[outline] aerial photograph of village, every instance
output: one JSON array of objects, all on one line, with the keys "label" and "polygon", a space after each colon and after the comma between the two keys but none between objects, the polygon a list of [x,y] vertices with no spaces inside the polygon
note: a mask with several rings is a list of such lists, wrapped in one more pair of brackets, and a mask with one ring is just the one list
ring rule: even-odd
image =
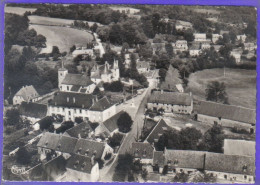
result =
[{"label": "aerial photograph of village", "polygon": [[244,6],[192,6],[162,5],[60,4],[20,4],[10,3],[5,5],[4,50],[4,88],[2,181],[43,181],[66,182],[163,182],[216,183],[225,184],[239,183],[250,184],[255,182],[256,81],[256,8]]}]

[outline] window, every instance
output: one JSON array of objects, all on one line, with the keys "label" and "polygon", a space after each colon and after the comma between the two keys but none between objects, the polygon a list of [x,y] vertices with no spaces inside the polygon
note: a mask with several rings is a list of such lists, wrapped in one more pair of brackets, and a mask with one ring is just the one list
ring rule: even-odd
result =
[{"label": "window", "polygon": [[245,174],[244,179],[247,179],[247,176]]},{"label": "window", "polygon": [[227,179],[227,175],[224,175],[224,178]]},{"label": "window", "polygon": [[69,91],[69,86],[67,86],[67,90]]},{"label": "window", "polygon": [[82,110],[80,108],[79,112],[82,113]]},{"label": "window", "polygon": [[71,113],[72,112],[68,111],[68,114],[71,115]]}]

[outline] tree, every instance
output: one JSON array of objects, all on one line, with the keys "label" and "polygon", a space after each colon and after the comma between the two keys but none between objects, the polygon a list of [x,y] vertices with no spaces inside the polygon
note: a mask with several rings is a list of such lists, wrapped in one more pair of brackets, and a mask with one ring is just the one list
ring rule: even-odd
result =
[{"label": "tree", "polygon": [[206,131],[203,137],[202,141],[199,145],[199,149],[203,151],[207,151],[211,152],[222,153],[222,149],[224,140],[224,134],[222,126],[218,124],[214,124],[210,129]]},{"label": "tree", "polygon": [[144,168],[141,173],[141,175],[145,182],[147,179],[148,171]]},{"label": "tree", "polygon": [[165,81],[166,73],[167,75],[167,70],[163,68],[159,69],[160,82],[161,81]]},{"label": "tree", "polygon": [[197,128],[192,127],[189,127],[182,129],[179,134],[181,145],[182,148],[180,149],[187,150],[196,150],[197,148],[198,143],[202,136],[202,135],[201,131],[196,129]]},{"label": "tree", "polygon": [[48,116],[39,121],[40,129],[43,130],[48,130],[51,126],[52,124],[53,126],[54,118],[50,116]]},{"label": "tree", "polygon": [[112,147],[114,148],[115,147],[120,146],[121,141],[123,137],[123,135],[119,133],[115,133],[114,135],[113,133],[113,136],[109,138],[108,144]]},{"label": "tree", "polygon": [[57,46],[53,46],[52,49],[51,55],[49,55],[53,57],[55,55],[60,55],[60,52],[58,47]]},{"label": "tree", "polygon": [[83,121],[82,117],[75,117],[75,122],[79,124],[83,122]]},{"label": "tree", "polygon": [[165,43],[165,48],[167,53],[169,57],[172,57],[173,55],[173,47],[171,43],[167,43],[166,45]]},{"label": "tree", "polygon": [[90,29],[92,32],[96,32],[96,31],[98,27],[98,26],[95,22],[90,28]]},{"label": "tree", "polygon": [[208,83],[207,87],[205,91],[206,91],[206,100],[211,101],[219,102],[221,103],[228,104],[228,97],[226,92],[226,88],[224,82],[213,81],[209,83]]},{"label": "tree", "polygon": [[126,133],[130,131],[131,129],[132,123],[133,125],[133,121],[132,119],[128,113],[125,112],[121,114],[117,121],[117,124],[120,132]]},{"label": "tree", "polygon": [[120,182],[124,182],[125,180],[126,175],[128,175],[130,171],[133,167],[133,156],[131,154],[127,153],[125,154],[121,154],[118,156],[118,160],[117,164],[115,168],[115,172],[113,176],[113,181]]},{"label": "tree", "polygon": [[63,133],[67,130],[73,127],[74,125],[75,124],[71,121],[66,121],[62,123],[60,127],[56,129],[56,133]]},{"label": "tree", "polygon": [[104,88],[106,91],[117,92],[122,92],[123,90],[124,85],[123,85],[121,81],[116,81],[109,83],[105,83],[103,84]]},{"label": "tree", "polygon": [[75,49],[76,51],[76,46],[74,44],[70,49],[70,53],[72,53]]},{"label": "tree", "polygon": [[160,136],[157,143],[156,144],[156,150],[159,151],[164,151],[165,147],[169,146],[168,145],[168,135],[164,133],[164,134]]},{"label": "tree", "polygon": [[3,123],[5,123],[5,126],[10,125],[15,125],[19,124],[21,120],[19,111],[17,109],[13,108],[12,109],[8,109],[5,116],[7,118],[4,120],[7,120]]},{"label": "tree", "polygon": [[22,165],[26,165],[30,164],[31,160],[31,155],[27,150],[25,147],[22,147],[17,151],[16,156],[16,161],[20,164]]},{"label": "tree", "polygon": [[189,175],[183,172],[179,173],[177,173],[173,179],[173,182],[187,182],[188,180]]}]

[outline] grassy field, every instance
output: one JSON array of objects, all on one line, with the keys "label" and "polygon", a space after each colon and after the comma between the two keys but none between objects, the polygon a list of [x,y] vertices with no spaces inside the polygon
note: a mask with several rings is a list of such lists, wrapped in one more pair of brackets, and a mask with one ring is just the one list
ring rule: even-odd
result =
[{"label": "grassy field", "polygon": [[[39,24],[44,25],[61,26],[65,26],[70,25],[75,21],[73,20],[67,19],[55,18],[40,16],[34,15],[28,16],[29,19],[31,24]],[[89,25],[90,26],[91,26],[96,22],[88,22]],[[99,23],[96,24],[99,26],[101,26],[101,24]],[[87,21],[85,21],[83,22],[87,22]]]},{"label": "grassy field", "polygon": [[35,8],[29,8],[15,7],[5,7],[5,13],[11,13],[15,14],[22,15],[27,11],[33,12],[37,9]]},{"label": "grassy field", "polygon": [[53,26],[37,25],[30,25],[30,29],[32,29],[32,28],[36,30],[38,34],[42,34],[46,37],[47,41],[46,43],[47,47],[42,49],[41,53],[48,53],[52,51],[52,46],[58,46],[61,53],[65,51],[68,52],[70,48],[71,47],[76,44],[86,45],[88,42],[92,41],[93,37],[91,34],[85,31],[75,29],[66,27]]},{"label": "grassy field", "polygon": [[205,70],[196,72],[190,75],[188,84],[187,91],[191,91],[196,99],[203,100],[205,99],[205,89],[208,83],[215,80],[225,83],[226,87],[226,91],[228,95],[229,101],[230,104],[237,105],[250,108],[256,108],[256,70],[232,69],[226,69],[226,76],[224,77],[223,69],[207,69]]}]

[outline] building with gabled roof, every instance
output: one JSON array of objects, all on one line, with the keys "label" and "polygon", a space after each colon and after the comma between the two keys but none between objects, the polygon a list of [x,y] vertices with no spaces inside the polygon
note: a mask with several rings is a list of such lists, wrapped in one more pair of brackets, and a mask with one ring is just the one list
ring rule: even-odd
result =
[{"label": "building with gabled roof", "polygon": [[23,86],[14,96],[13,99],[13,103],[14,105],[21,104],[23,102],[34,102],[34,99],[38,97],[39,95],[35,88],[31,85],[27,86]]},{"label": "building with gabled roof", "polygon": [[85,139],[90,138],[93,133],[94,135],[94,132],[89,123],[87,122],[83,122],[81,123],[80,123],[73,127],[67,130],[66,130],[64,134],[69,136],[72,137],[77,138],[81,138]]},{"label": "building with gabled roof", "polygon": [[59,90],[64,92],[68,92],[81,93],[89,94],[93,93],[94,89],[95,89],[96,85],[86,73],[82,74],[72,74],[67,72],[69,71],[65,68],[63,67],[58,70],[58,82]]},{"label": "building with gabled roof", "polygon": [[158,122],[147,137],[144,142],[147,142],[151,144],[157,143],[160,137],[161,136],[168,131],[172,130],[173,129],[169,126],[167,124],[163,119],[160,119]]},{"label": "building with gabled roof", "polygon": [[256,110],[243,107],[240,106],[230,105],[219,103],[208,101],[201,101],[198,103],[197,116],[197,120],[203,122],[214,124],[220,124],[225,127],[233,128],[235,127],[239,129],[245,129],[249,131],[250,132],[254,132],[255,128],[256,118]]},{"label": "building with gabled roof", "polygon": [[67,171],[66,174],[66,181],[87,182],[97,182],[99,179],[99,166],[98,164],[93,158],[85,156],[74,154],[68,160],[66,166]]},{"label": "building with gabled roof", "polygon": [[212,42],[215,44],[219,39],[223,37],[222,35],[218,34],[212,34]]},{"label": "building with gabled roof", "polygon": [[150,143],[139,142],[136,142],[132,143],[132,145],[131,152],[133,156],[136,160],[140,160],[142,164],[152,164],[153,162],[153,155],[154,149]]},{"label": "building with gabled roof", "polygon": [[189,55],[193,57],[196,56],[198,56],[201,52],[200,45],[198,44],[193,44],[189,49]]},{"label": "building with gabled roof", "polygon": [[139,61],[136,63],[136,67],[138,71],[140,74],[147,73],[150,71],[150,63],[147,61]]},{"label": "building with gabled roof", "polygon": [[114,60],[113,65],[114,66],[108,65],[110,64],[106,61],[104,65],[99,65],[95,64],[91,70],[91,74],[90,76],[91,80],[97,84],[101,82],[101,81],[106,83],[110,83],[114,81],[118,81],[120,78],[120,74],[119,69],[118,60]]},{"label": "building with gabled roof", "polygon": [[193,27],[192,23],[185,21],[177,20],[175,24],[176,31],[177,30],[183,30],[192,29]]},{"label": "building with gabled roof", "polygon": [[193,34],[194,36],[194,41],[206,41],[207,40],[206,35],[206,33],[195,33]]},{"label": "building with gabled roof", "polygon": [[233,155],[246,156],[255,157],[256,153],[256,145],[255,141],[250,141],[234,139],[224,139],[224,154],[229,155]]},{"label": "building with gabled roof", "polygon": [[68,92],[58,92],[50,102],[49,101],[48,108],[48,115],[58,115],[63,116],[65,120],[70,120],[74,121],[76,117],[82,118],[84,120],[89,120],[92,122],[102,122],[114,115],[116,111],[115,105],[110,102],[107,97],[102,97],[104,98],[99,99],[95,96],[91,94],[74,93]]},{"label": "building with gabled roof", "polygon": [[193,99],[191,93],[170,92],[166,92],[162,90],[160,91],[156,91],[156,90],[152,92],[148,100],[147,104],[147,108],[153,110],[157,110],[157,111],[161,110],[165,112],[166,113],[171,113],[190,114],[193,110]]}]

